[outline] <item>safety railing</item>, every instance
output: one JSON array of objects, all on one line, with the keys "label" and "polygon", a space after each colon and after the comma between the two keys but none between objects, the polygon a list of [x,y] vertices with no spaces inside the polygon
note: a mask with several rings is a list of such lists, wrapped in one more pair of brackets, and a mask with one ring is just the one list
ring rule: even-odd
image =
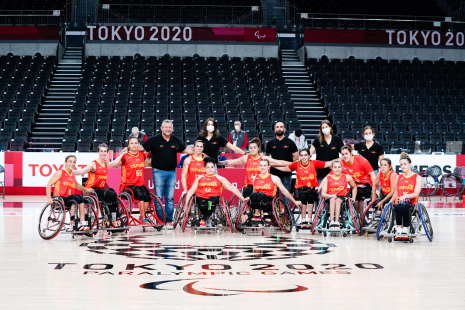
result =
[{"label": "safety railing", "polygon": [[33,10],[0,10],[0,25],[57,25],[61,22],[66,21],[65,14],[64,10],[31,11]]}]

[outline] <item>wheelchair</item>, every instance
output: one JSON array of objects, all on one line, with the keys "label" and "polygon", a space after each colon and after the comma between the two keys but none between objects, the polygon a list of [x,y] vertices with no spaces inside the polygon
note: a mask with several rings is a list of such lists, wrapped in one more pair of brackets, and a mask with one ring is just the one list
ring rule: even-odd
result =
[{"label": "wheelchair", "polygon": [[[66,213],[69,213],[71,208],[65,206],[64,200],[58,196],[54,196],[52,204],[46,204],[40,213],[38,229],[40,237],[46,240],[51,240],[61,233],[64,234],[71,234],[73,240],[75,240],[77,235],[85,235],[92,238],[97,234],[100,226],[97,212],[93,206],[94,204],[92,200],[87,196],[84,197],[85,201],[85,207],[86,213],[84,217],[88,224],[90,230],[84,231],[77,231],[80,219],[79,216],[79,209],[76,202],[72,203],[75,207],[75,213],[74,230],[71,231],[70,222],[66,222]],[[71,216],[69,215],[70,220],[71,220]]]},{"label": "wheelchair", "polygon": [[[289,209],[292,215],[293,225],[296,229],[296,232],[299,232],[300,229],[311,229],[311,224],[303,225],[298,221],[302,218],[303,219],[301,207],[297,207],[292,201],[289,201]],[[313,223],[317,209],[321,199],[321,196],[319,195],[313,206],[312,216],[310,219]],[[295,193],[293,193],[293,196],[295,200]],[[307,209],[307,214],[310,210]]]},{"label": "wheelchair", "polygon": [[184,221],[185,217],[186,204],[185,200],[186,196],[186,193],[183,193],[180,198],[174,212],[173,219],[173,227],[175,230],[176,226],[177,228],[178,222],[181,226]]},{"label": "wheelchair", "polygon": [[[144,233],[147,228],[153,228],[159,231],[163,228],[166,222],[166,215],[165,208],[158,197],[152,193],[150,193],[151,199],[152,199],[146,211],[145,217],[149,220],[151,224],[147,224],[133,216],[134,211],[139,211],[139,206],[142,202],[134,199],[134,195],[133,191],[129,188],[125,188],[118,196],[121,201],[127,210],[129,217],[128,225],[133,226],[141,226]],[[156,201],[161,208],[156,208],[155,203]]]},{"label": "wheelchair", "polygon": [[343,202],[341,203],[341,207],[340,216],[338,220],[342,228],[338,230],[333,230],[329,229],[330,222],[330,218],[329,201],[326,199],[322,199],[315,214],[312,229],[312,235],[316,232],[321,232],[325,238],[328,233],[340,233],[343,237],[347,237],[349,233],[361,235],[361,221],[360,216],[358,212],[355,207],[354,203],[348,198],[350,197],[345,197]]},{"label": "wheelchair", "polygon": [[92,205],[94,209],[98,211],[99,217],[99,230],[103,231],[107,231],[108,236],[110,236],[114,233],[120,233],[124,232],[128,234],[130,228],[129,223],[129,215],[125,205],[118,196],[117,201],[116,220],[120,220],[121,226],[116,228],[104,228],[104,222],[106,221],[113,222],[112,215],[110,211],[108,206],[105,201],[99,201],[97,196],[94,193],[89,195],[84,195],[92,201]]},{"label": "wheelchair", "polygon": [[292,230],[294,221],[293,216],[289,208],[281,198],[274,197],[271,203],[262,201],[260,204],[260,211],[262,215],[261,222],[253,221],[254,213],[255,212],[251,205],[250,199],[248,200],[242,205],[235,222],[235,228],[244,234],[249,230],[255,231],[261,230],[261,234],[264,235],[264,229],[274,229],[279,228],[285,233],[290,233]]},{"label": "wheelchair", "polygon": [[[376,206],[381,199],[379,198],[372,202],[371,199],[366,199],[363,204],[368,206],[366,208],[364,205],[364,213],[362,217],[362,232],[364,232],[366,236],[377,232],[379,224],[381,219],[382,213],[383,208],[379,214]],[[384,208],[387,206],[385,204]]]},{"label": "wheelchair", "polygon": [[215,230],[218,235],[221,229],[224,230],[228,225],[232,233],[233,231],[233,227],[231,223],[231,217],[228,205],[225,199],[221,199],[220,197],[218,205],[216,205],[215,209],[211,217],[212,227],[200,227],[200,209],[197,204],[195,195],[193,196],[187,205],[184,209],[184,217],[182,223],[182,232],[184,232],[188,224],[195,235],[198,230]]},{"label": "wheelchair", "polygon": [[377,240],[379,240],[383,237],[388,237],[388,242],[397,241],[406,241],[413,243],[415,237],[426,235],[429,241],[433,242],[433,230],[431,221],[425,206],[423,204],[419,203],[413,206],[411,213],[411,224],[409,230],[409,234],[394,234],[395,218],[395,209],[394,204],[390,202],[384,209],[377,232]]}]

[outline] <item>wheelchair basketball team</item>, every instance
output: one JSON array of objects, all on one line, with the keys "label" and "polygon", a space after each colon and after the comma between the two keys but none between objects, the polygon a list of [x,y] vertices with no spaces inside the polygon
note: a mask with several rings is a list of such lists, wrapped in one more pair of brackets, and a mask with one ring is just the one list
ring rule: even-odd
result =
[{"label": "wheelchair basketball team", "polygon": [[[384,207],[389,203],[394,204],[396,226],[391,230],[397,234],[407,234],[409,230],[412,210],[418,202],[422,184],[422,178],[411,170],[412,164],[410,157],[405,153],[401,154],[400,165],[403,173],[399,175],[393,171],[391,160],[383,157],[380,161],[380,173],[376,174],[368,160],[360,155],[353,155],[351,147],[346,145],[340,149],[341,158],[329,161],[311,160],[311,150],[307,148],[299,149],[299,161],[291,162],[274,159],[260,153],[260,139],[254,138],[249,143],[249,153],[236,159],[218,162],[216,158],[206,157],[204,153],[204,141],[198,140],[193,144],[194,152],[183,162],[181,183],[184,191],[177,208],[185,207],[193,196],[200,215],[199,227],[211,227],[211,218],[220,202],[223,188],[233,193],[240,201],[236,199],[237,205],[243,206],[237,217],[245,216],[244,205],[248,205],[249,221],[252,225],[269,225],[264,219],[266,213],[271,213],[270,205],[278,196],[278,191],[289,200],[289,205],[284,203],[276,209],[275,220],[281,228],[286,224],[283,214],[287,208],[289,214],[298,209],[300,216],[299,221],[292,220],[302,228],[311,227],[318,216],[313,214],[317,202],[329,209],[327,231],[337,231],[343,229],[343,222],[341,218],[341,207],[344,202],[353,204],[359,219],[366,213],[367,201],[371,201],[374,217],[380,217]],[[84,197],[75,193],[75,189],[94,196],[98,202],[104,202],[108,207],[109,215],[102,225],[106,228],[117,228],[121,226],[121,213],[118,208],[118,194],[107,186],[108,169],[121,166],[121,184],[119,188],[120,193],[128,188],[132,193],[133,199],[139,201],[140,224],[150,224],[150,220],[146,218],[147,208],[152,199],[144,180],[144,168],[151,165],[146,154],[138,150],[139,143],[137,138],[133,137],[128,140],[128,147],[123,149],[117,158],[112,161],[107,160],[108,146],[102,143],[98,148],[98,158],[87,165],[84,169],[74,171],[76,164],[76,156],[70,155],[65,158],[64,169],[55,173],[47,184],[46,191],[49,204],[53,204],[53,199],[62,199],[70,216],[70,229],[76,231],[87,231],[91,228],[85,218],[86,211]],[[225,178],[217,174],[216,165],[245,165],[246,172],[244,185],[241,192]],[[296,172],[295,194],[291,195],[278,177],[270,174],[270,166],[285,172]],[[323,178],[319,185],[317,178],[317,170],[331,168],[330,173]],[[89,173],[89,177],[84,187],[76,181],[75,175],[81,175]]]}]

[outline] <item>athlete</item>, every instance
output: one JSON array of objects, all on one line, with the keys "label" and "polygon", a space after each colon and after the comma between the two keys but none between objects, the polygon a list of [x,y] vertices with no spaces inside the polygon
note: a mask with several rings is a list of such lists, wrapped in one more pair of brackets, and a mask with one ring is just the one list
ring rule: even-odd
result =
[{"label": "athlete", "polygon": [[205,165],[203,152],[204,148],[204,144],[201,140],[197,140],[194,144],[194,154],[189,156],[184,160],[182,168],[181,183],[183,187],[183,194],[187,192],[192,186],[195,180],[200,176],[205,174]]},{"label": "athlete", "polygon": [[[312,224],[311,219],[312,219],[314,204],[318,197],[318,193],[320,188],[317,179],[317,174],[316,170],[331,167],[331,162],[325,162],[317,160],[310,160],[310,150],[307,148],[303,148],[299,151],[300,161],[291,163],[287,162],[287,167],[275,167],[276,169],[287,172],[296,171],[296,180],[294,197],[298,200],[302,202],[302,221],[301,223],[304,227]],[[309,215],[306,214],[308,209]]]},{"label": "athlete", "polygon": [[[106,183],[108,176],[108,169],[116,167],[127,152],[127,148],[124,148],[118,157],[113,161],[107,163],[108,148],[108,144],[100,144],[98,147],[98,159],[94,160],[83,169],[79,170],[73,170],[73,174],[77,175],[81,175],[89,173],[88,179],[84,187],[94,189],[99,201],[104,201],[107,205],[111,214],[116,214],[117,210],[117,194],[113,188],[105,189]],[[112,219],[112,227],[115,228],[121,226],[115,215]],[[104,228],[110,228],[110,221],[104,221]]]},{"label": "athlete", "polygon": [[344,146],[341,148],[343,171],[343,173],[350,175],[358,186],[357,195],[355,198],[355,206],[359,214],[363,215],[363,208],[364,200],[372,198],[372,187],[375,180],[375,174],[373,169],[367,159],[359,155],[355,156],[352,153],[350,146]]},{"label": "athlete", "polygon": [[422,181],[421,176],[411,171],[412,164],[411,160],[407,153],[403,152],[401,155],[400,162],[401,170],[404,172],[398,176],[397,185],[397,189],[390,201],[394,203],[395,201],[396,231],[397,234],[408,234],[411,221],[411,213],[415,205],[418,201],[422,186]]},{"label": "athlete", "polygon": [[139,207],[140,215],[140,223],[152,224],[145,216],[149,204],[151,200],[150,193],[145,185],[144,176],[144,168],[150,166],[150,161],[148,160],[143,152],[138,151],[139,144],[137,137],[130,137],[128,141],[128,152],[122,156],[121,160],[117,164],[117,165],[121,164],[121,172],[122,176],[120,188],[121,193],[126,187],[132,190],[134,195],[134,199],[140,201]]},{"label": "athlete", "polygon": [[326,176],[323,180],[321,184],[322,192],[321,196],[325,199],[329,199],[330,209],[330,224],[329,229],[334,230],[340,230],[340,225],[339,220],[341,208],[341,204],[347,196],[348,190],[348,183],[352,189],[352,195],[351,200],[354,201],[353,197],[357,197],[357,188],[356,184],[353,179],[350,175],[344,174],[342,172],[343,169],[341,161],[337,160],[333,160],[331,166],[332,172]]},{"label": "athlete", "polygon": [[215,175],[215,172],[217,160],[215,158],[207,157],[204,159],[205,165],[205,174],[196,178],[186,195],[186,202],[190,201],[191,198],[195,193],[196,197],[196,203],[200,210],[202,217],[200,224],[201,228],[206,226],[211,227],[211,222],[210,217],[214,212],[218,203],[220,202],[220,198],[223,188],[230,191],[243,201],[245,201],[245,199],[237,188],[232,185],[227,179],[221,176]]},{"label": "athlete", "polygon": [[[380,215],[381,211],[386,203],[394,194],[396,190],[397,184],[398,174],[392,170],[392,165],[391,160],[387,158],[380,159],[380,172],[376,177],[372,189],[372,202],[377,201],[376,207],[378,208],[378,215]],[[381,188],[381,194],[379,198],[376,198],[376,190],[379,185]]]},{"label": "athlete", "polygon": [[77,182],[75,176],[72,172],[76,166],[76,157],[73,155],[68,155],[65,159],[65,169],[55,172],[47,184],[46,189],[47,200],[50,205],[53,201],[51,194],[51,186],[54,185],[54,195],[62,198],[67,208],[70,208],[70,214],[71,218],[70,225],[70,229],[74,229],[75,211],[75,207],[72,201],[74,201],[78,204],[79,212],[81,219],[81,223],[78,227],[78,231],[85,231],[90,230],[85,219],[85,201],[83,196],[74,194],[75,189],[89,193],[94,193],[93,189],[83,187],[82,185]]},{"label": "athlete", "polygon": [[[253,192],[250,196],[251,202],[251,208],[255,210],[253,221],[261,221],[263,215],[260,211],[260,206],[263,201],[267,202],[271,202],[276,197],[277,189],[279,188],[282,194],[295,204],[297,206],[301,207],[301,201],[296,201],[283,185],[280,178],[269,173],[270,162],[267,158],[262,158],[259,162],[259,168],[260,174],[256,175],[253,180]],[[262,211],[269,212],[269,210],[264,210]]]}]

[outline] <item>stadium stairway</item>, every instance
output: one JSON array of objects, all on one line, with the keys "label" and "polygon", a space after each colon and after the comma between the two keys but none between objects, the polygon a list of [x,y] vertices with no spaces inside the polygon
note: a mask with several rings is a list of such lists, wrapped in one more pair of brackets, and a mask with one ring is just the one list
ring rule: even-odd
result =
[{"label": "stadium stairway", "polygon": [[322,104],[319,99],[315,85],[311,82],[310,77],[305,66],[300,61],[296,51],[283,49],[281,50],[282,60],[282,72],[292,100],[303,131],[307,139],[312,139],[318,135],[320,122],[327,117]]},{"label": "stadium stairway", "polygon": [[58,64],[46,93],[42,104],[40,107],[32,129],[32,134],[29,145],[28,151],[37,151],[50,150],[57,151],[61,150],[62,142],[68,122],[81,75],[82,61],[82,53],[81,48],[75,48],[71,47],[66,49],[62,59],[59,60]]}]

